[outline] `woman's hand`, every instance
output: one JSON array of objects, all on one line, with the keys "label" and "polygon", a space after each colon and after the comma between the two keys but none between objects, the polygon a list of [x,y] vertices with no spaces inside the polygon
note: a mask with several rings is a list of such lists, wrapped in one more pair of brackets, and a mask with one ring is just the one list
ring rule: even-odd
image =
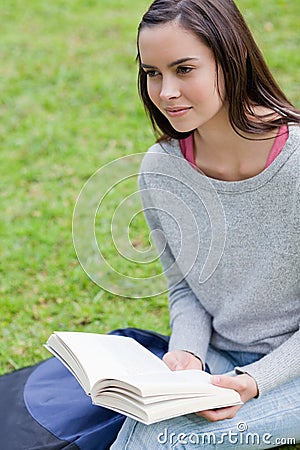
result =
[{"label": "woman's hand", "polygon": [[[254,379],[249,374],[242,374],[237,376],[215,375],[211,375],[211,383],[217,386],[234,389],[239,393],[243,403],[258,395],[258,388]],[[180,350],[175,350],[169,352],[164,355],[163,360],[171,370],[177,370],[198,369],[202,370],[202,363],[200,359],[188,352]],[[203,417],[212,422],[220,420],[229,419],[234,417],[242,405],[237,405],[218,409],[201,411],[195,414]]]},{"label": "woman's hand", "polygon": [[168,367],[173,371],[178,370],[182,370],[195,369],[202,370],[202,364],[201,360],[192,354],[186,351],[180,350],[175,350],[168,352],[164,355],[163,360]]},{"label": "woman's hand", "polygon": [[[211,383],[217,386],[234,389],[236,391],[240,394],[241,399],[244,403],[252,398],[256,397],[258,394],[258,389],[257,385],[255,381],[250,375],[246,374],[236,375],[238,376],[215,375],[211,376]],[[241,404],[236,406],[228,407],[210,410],[201,411],[195,414],[203,417],[212,422],[220,420],[233,418],[242,406]]]}]

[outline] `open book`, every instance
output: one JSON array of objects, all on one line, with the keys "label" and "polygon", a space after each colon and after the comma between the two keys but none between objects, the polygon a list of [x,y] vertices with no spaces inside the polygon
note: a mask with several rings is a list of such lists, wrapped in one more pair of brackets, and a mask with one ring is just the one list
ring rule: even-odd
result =
[{"label": "open book", "polygon": [[109,408],[147,424],[182,415],[202,410],[223,407],[242,403],[239,395],[236,391],[215,386],[210,383],[210,375],[200,370],[171,371],[164,362],[136,341],[129,337],[79,332],[54,332],[49,338],[45,347],[63,363],[76,378],[86,393],[91,397],[93,404]]}]

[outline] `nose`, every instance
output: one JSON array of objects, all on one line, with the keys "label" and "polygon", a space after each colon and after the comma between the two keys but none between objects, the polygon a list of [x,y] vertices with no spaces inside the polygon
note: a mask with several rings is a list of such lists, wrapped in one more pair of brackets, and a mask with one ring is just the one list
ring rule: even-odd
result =
[{"label": "nose", "polygon": [[180,92],[178,84],[178,81],[172,77],[164,77],[162,81],[162,84],[160,94],[160,98],[163,100],[169,100],[171,99],[180,97]]}]

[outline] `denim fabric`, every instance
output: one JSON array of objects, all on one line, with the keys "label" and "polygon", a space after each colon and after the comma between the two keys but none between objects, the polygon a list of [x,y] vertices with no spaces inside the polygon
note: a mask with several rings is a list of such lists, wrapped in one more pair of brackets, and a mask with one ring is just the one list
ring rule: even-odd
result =
[{"label": "denim fabric", "polygon": [[[259,449],[267,449],[290,443],[300,443],[300,377],[292,381],[282,385],[256,399],[252,399],[243,405],[234,418],[216,422],[210,422],[203,418],[193,414],[167,420],[151,425],[145,425],[134,420],[127,418],[111,450],[192,450],[200,448],[219,450]],[[219,351],[210,346],[207,356],[207,363],[211,373],[224,373],[234,376],[234,367],[246,365],[259,359],[264,355],[244,352],[231,352]]]}]

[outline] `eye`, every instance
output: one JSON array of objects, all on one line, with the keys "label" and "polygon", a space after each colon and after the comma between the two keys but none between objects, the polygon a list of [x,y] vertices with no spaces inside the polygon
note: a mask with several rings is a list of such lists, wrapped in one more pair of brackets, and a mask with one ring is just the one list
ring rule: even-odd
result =
[{"label": "eye", "polygon": [[181,74],[183,75],[188,73],[193,70],[191,67],[184,66],[180,66],[178,67],[177,68],[177,73]]},{"label": "eye", "polygon": [[147,76],[150,78],[152,78],[157,77],[160,73],[156,70],[147,70],[149,71],[145,71]]}]

